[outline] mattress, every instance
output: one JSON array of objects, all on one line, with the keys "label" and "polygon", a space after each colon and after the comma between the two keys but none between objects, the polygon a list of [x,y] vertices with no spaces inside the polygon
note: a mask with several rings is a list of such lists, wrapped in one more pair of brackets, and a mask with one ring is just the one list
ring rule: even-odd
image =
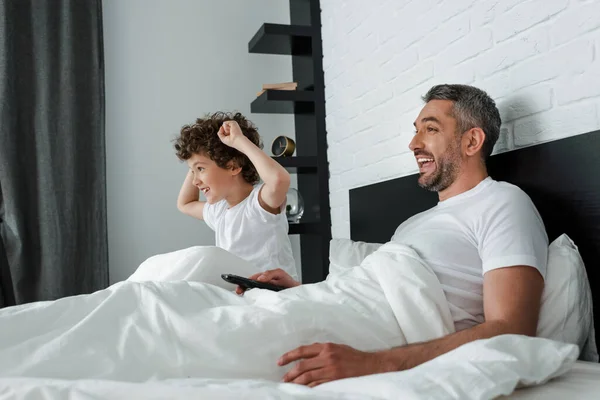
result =
[{"label": "mattress", "polygon": [[571,370],[559,377],[552,380],[541,386],[531,387],[516,390],[512,395],[500,398],[507,399],[531,400],[533,399],[556,400],[572,399],[583,400],[595,400],[600,399],[600,364],[580,361],[577,361]]}]

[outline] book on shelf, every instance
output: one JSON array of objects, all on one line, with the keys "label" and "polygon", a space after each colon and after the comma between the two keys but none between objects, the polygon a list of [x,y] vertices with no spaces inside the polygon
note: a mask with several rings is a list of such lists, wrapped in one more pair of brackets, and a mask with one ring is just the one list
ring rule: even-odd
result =
[{"label": "book on shelf", "polygon": [[257,97],[261,95],[267,90],[296,90],[299,83],[295,82],[284,82],[282,83],[270,83],[264,84],[262,85],[262,89],[261,91],[257,93]]}]

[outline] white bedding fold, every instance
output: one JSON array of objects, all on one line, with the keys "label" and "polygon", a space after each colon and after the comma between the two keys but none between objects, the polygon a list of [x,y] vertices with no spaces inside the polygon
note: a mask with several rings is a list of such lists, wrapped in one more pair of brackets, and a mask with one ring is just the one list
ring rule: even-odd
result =
[{"label": "white bedding fold", "polygon": [[254,289],[242,297],[212,285],[189,282],[124,282],[90,295],[71,297],[52,302],[43,302],[0,310],[0,398],[18,400],[167,398],[188,399],[206,398],[215,399],[430,399],[482,400],[510,394],[520,385],[538,385],[569,370],[577,358],[578,346],[512,334],[473,342],[408,371],[373,375],[330,382],[313,389],[278,382],[288,368],[276,367],[276,360],[283,353],[303,344],[325,341],[347,344],[361,350],[374,350],[435,338],[453,332],[452,319],[441,288],[431,270],[407,247],[389,243],[365,259],[362,265],[318,284],[307,285],[277,293]]},{"label": "white bedding fold", "polygon": [[381,349],[442,336],[454,330],[443,292],[435,276],[410,248],[390,242],[365,259],[361,266],[317,284],[307,285],[277,293],[254,289],[241,298],[231,292],[208,284],[189,282],[122,282],[96,293],[0,310],[0,377],[36,377],[66,379],[106,379],[135,382],[176,378],[211,378],[280,380],[290,367],[277,367],[276,362],[283,353],[304,344],[316,342],[332,342],[346,344],[364,351]]},{"label": "white bedding fold", "polygon": [[[586,367],[589,374],[580,376],[569,373],[571,381],[562,386],[560,382],[555,382],[551,389],[536,387],[514,393],[518,385],[539,385],[572,369],[578,354],[577,346],[544,339],[532,338],[516,335],[506,335],[484,340],[475,341],[408,371],[372,375],[335,381],[321,385],[314,389],[303,386],[262,380],[198,379],[181,379],[136,383],[105,380],[79,380],[75,381],[38,378],[0,378],[0,398],[14,400],[60,400],[68,398],[72,400],[105,399],[115,400],[144,399],[148,400],[168,398],[182,400],[191,399],[315,399],[365,399],[407,400],[416,399],[439,400],[486,400],[514,394],[519,398],[546,398],[558,388],[557,400],[571,394],[583,399],[596,399],[600,384],[594,381],[600,372],[597,364],[588,363],[579,367]],[[583,383],[587,387],[585,396],[580,390]]]}]

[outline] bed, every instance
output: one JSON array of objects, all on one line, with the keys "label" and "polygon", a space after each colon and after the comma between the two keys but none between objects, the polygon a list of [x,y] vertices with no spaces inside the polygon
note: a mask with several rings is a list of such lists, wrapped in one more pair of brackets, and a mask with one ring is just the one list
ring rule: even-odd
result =
[{"label": "bed", "polygon": [[[489,163],[489,172],[493,179],[512,182],[522,188],[531,198],[542,216],[550,242],[565,232],[576,243],[585,264],[593,299],[595,326],[600,328],[600,271],[598,264],[600,257],[600,159],[600,131],[595,131],[491,156]],[[400,223],[415,214],[434,206],[438,195],[418,188],[416,174],[350,190],[350,227],[352,240],[373,243],[383,243],[389,240]],[[600,394],[600,365],[578,361],[574,368],[567,374],[541,387],[517,391],[512,398],[529,398],[562,399],[577,393],[577,399],[596,399]],[[596,342],[600,344],[600,329],[596,329]]]},{"label": "bed", "polygon": [[[549,340],[509,335],[473,342],[410,370],[338,380],[312,388],[279,382],[284,372],[274,361],[283,353],[299,345],[327,341],[345,344],[366,352],[447,335],[454,326],[437,279],[409,248],[387,242],[358,264],[348,264],[343,271],[331,271],[326,281],[279,292],[255,290],[241,297],[219,286],[195,282],[194,271],[202,270],[200,261],[221,271],[240,261],[221,249],[192,248],[148,259],[151,266],[189,272],[185,279],[122,282],[92,294],[0,310],[0,396],[9,399],[64,399],[195,398],[350,399],[461,399],[478,400],[502,397],[562,399],[577,393],[577,399],[596,399],[600,390],[600,364],[577,361],[577,346]],[[491,176],[517,183],[531,195],[542,214],[551,238],[568,232],[582,249],[596,302],[598,298],[598,274],[595,267],[600,239],[600,179],[579,179],[600,168],[595,156],[600,148],[600,132],[594,132],[492,157]],[[385,243],[402,220],[435,204],[435,196],[418,188],[414,176],[409,176],[350,190],[351,237],[354,241]],[[570,219],[560,217],[558,210],[570,209],[576,214]]]}]

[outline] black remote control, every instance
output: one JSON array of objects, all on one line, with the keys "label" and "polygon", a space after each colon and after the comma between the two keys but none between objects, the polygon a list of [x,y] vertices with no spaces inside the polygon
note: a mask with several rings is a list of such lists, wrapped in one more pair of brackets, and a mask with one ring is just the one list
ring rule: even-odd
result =
[{"label": "black remote control", "polygon": [[243,277],[231,274],[221,274],[221,278],[230,283],[238,285],[246,289],[257,288],[265,289],[275,291],[280,291],[286,289],[285,287],[275,285],[267,283],[260,282],[255,280],[248,279]]}]

